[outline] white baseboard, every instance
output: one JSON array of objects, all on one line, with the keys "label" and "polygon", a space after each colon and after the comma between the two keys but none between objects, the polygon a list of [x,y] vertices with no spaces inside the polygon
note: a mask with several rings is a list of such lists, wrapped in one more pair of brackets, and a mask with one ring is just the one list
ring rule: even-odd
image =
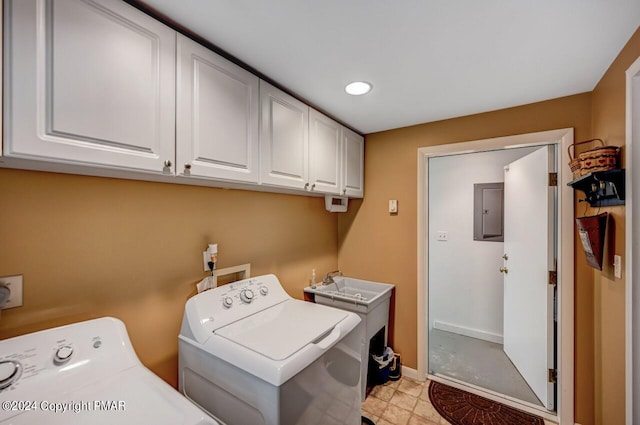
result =
[{"label": "white baseboard", "polygon": [[403,376],[416,380],[420,380],[418,378],[418,374],[416,369],[413,369],[406,366],[402,365],[401,371]]},{"label": "white baseboard", "polygon": [[503,344],[503,336],[501,335],[485,331],[466,327],[443,322],[439,321],[434,321],[433,328],[466,336],[484,340],[500,344]]}]

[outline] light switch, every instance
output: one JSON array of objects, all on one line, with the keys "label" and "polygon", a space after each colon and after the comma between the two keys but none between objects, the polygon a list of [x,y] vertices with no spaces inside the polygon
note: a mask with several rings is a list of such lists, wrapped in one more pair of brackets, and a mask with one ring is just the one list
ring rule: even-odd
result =
[{"label": "light switch", "polygon": [[614,255],[614,263],[613,261],[614,269],[614,275],[615,277],[620,279],[621,277],[621,273],[622,265],[621,256],[619,255]]},{"label": "light switch", "polygon": [[398,212],[398,201],[396,200],[389,200],[389,213],[393,214],[397,214]]}]

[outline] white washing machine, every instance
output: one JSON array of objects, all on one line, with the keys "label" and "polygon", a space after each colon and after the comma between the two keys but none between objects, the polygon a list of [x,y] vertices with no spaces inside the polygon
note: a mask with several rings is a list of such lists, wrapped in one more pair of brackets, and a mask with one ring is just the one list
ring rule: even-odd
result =
[{"label": "white washing machine", "polygon": [[250,425],[338,424],[359,425],[361,421],[360,392],[360,352],[362,341],[360,319],[355,313],[294,299],[286,293],[274,275],[267,275],[228,284],[194,296],[186,304],[179,342],[179,386],[184,395],[208,412],[220,422],[229,425]]},{"label": "white washing machine", "polygon": [[101,318],[42,331],[0,341],[0,425],[44,424],[53,425],[95,424],[124,425],[157,424],[172,425],[216,425],[215,421],[187,400],[177,391],[142,365],[132,347],[123,322],[112,318]]}]

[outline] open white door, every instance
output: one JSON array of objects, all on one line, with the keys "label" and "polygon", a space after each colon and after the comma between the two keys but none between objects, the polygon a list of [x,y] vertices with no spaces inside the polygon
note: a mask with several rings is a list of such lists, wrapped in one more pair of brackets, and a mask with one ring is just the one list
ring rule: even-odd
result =
[{"label": "open white door", "polygon": [[504,194],[504,254],[504,350],[536,395],[548,410],[555,410],[555,385],[549,382],[549,370],[555,370],[554,323],[554,286],[549,283],[549,271],[555,270],[555,254],[556,188],[549,185],[549,173],[555,171],[555,146],[545,146],[505,167]]}]

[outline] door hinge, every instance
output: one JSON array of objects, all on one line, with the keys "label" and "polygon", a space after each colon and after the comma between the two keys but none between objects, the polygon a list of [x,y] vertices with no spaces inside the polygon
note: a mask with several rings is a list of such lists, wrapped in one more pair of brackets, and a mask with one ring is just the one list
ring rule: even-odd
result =
[{"label": "door hinge", "polygon": [[557,272],[555,271],[549,271],[548,274],[548,284],[551,285],[557,285]]},{"label": "door hinge", "polygon": [[548,369],[548,382],[552,383],[556,383],[557,381],[557,369]]},{"label": "door hinge", "polygon": [[558,177],[557,173],[553,172],[554,173],[549,173],[549,186],[554,187],[558,185]]}]

